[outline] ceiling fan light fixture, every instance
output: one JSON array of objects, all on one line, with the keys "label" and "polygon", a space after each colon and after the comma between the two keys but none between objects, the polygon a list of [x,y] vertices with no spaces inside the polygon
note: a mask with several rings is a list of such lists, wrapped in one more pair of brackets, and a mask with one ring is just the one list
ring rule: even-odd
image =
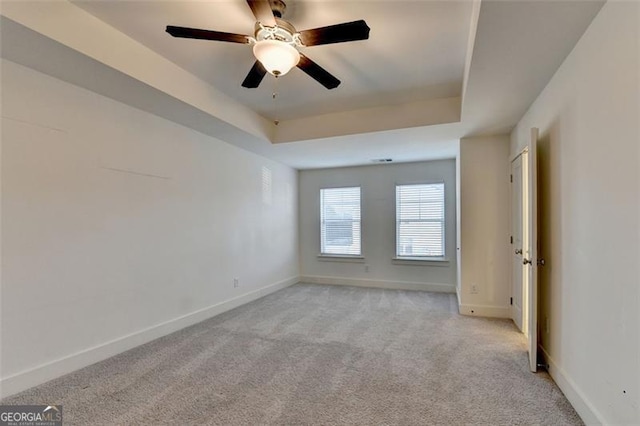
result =
[{"label": "ceiling fan light fixture", "polygon": [[282,41],[270,39],[267,39],[256,42],[253,48],[253,52],[256,58],[268,72],[277,77],[285,74],[290,71],[293,67],[297,65],[300,60],[300,55],[297,49],[291,45]]}]

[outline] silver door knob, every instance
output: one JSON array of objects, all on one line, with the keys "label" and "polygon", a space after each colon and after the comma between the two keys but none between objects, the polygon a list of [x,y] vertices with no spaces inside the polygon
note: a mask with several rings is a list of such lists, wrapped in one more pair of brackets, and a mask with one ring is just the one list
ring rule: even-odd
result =
[{"label": "silver door knob", "polygon": [[522,263],[524,264],[522,265],[532,264],[532,261],[528,259],[524,258]]},{"label": "silver door knob", "polygon": [[522,254],[523,252],[523,250],[521,249],[515,249],[515,254]]}]

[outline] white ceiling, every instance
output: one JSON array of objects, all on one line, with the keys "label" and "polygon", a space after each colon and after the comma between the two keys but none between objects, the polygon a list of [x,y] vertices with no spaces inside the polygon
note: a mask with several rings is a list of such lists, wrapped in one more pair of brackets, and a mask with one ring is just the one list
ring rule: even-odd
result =
[{"label": "white ceiling", "polygon": [[[191,1],[97,1],[77,0],[73,3],[165,57],[265,117],[282,120],[390,104],[399,104],[427,99],[460,96],[472,5],[470,1],[330,1],[288,0],[284,18],[301,30],[364,19],[371,29],[369,40],[305,48],[301,51],[341,80],[342,85],[329,91],[296,68],[278,80],[268,74],[258,89],[243,88],[240,84],[255,61],[250,46],[231,43],[173,38],[164,31],[166,24],[252,35],[255,20],[245,0]],[[276,103],[271,99],[274,88],[279,94]]]},{"label": "white ceiling", "polygon": [[297,168],[334,167],[370,163],[375,158],[392,158],[397,162],[455,157],[457,142],[461,137],[509,132],[572,49],[602,5],[604,1],[529,1],[525,0],[441,1],[289,1],[289,18],[299,30],[363,18],[371,28],[371,39],[365,41],[307,48],[309,56],[343,80],[339,89],[328,91],[297,69],[279,80],[281,96],[277,118],[287,117],[277,126],[260,116],[274,117],[268,80],[260,92],[239,87],[253,61],[249,46],[171,38],[163,29],[168,24],[208,28],[230,32],[249,33],[254,21],[244,0],[204,1],[127,1],[37,2],[25,1],[3,3],[0,22],[1,57],[17,62]]}]

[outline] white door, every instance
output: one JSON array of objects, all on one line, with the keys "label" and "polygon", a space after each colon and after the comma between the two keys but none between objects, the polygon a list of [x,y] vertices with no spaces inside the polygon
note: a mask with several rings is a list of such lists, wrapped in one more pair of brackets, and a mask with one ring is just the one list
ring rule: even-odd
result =
[{"label": "white door", "polygon": [[530,368],[534,373],[537,369],[537,351],[538,323],[537,318],[538,286],[537,278],[538,256],[537,250],[538,242],[537,219],[537,150],[538,128],[531,128],[531,135],[523,161],[524,172],[523,176],[526,180],[524,187],[525,191],[524,195],[525,207],[524,246],[523,261],[525,269],[527,296],[527,306],[526,313],[528,318],[527,322],[528,336],[528,345]]},{"label": "white door", "polygon": [[511,218],[512,228],[511,232],[512,238],[511,252],[512,274],[512,306],[511,313],[513,321],[522,332],[526,334],[526,323],[524,322],[523,297],[523,247],[523,180],[522,155],[518,155],[512,162],[511,167]]},{"label": "white door", "polygon": [[538,324],[537,319],[538,288],[537,273],[538,262],[537,211],[537,160],[536,156],[538,133],[538,128],[531,128],[531,136],[526,148],[512,162],[511,168],[512,174],[512,234],[513,238],[512,253],[512,317],[515,323],[527,337],[530,367],[531,371],[537,371]]}]

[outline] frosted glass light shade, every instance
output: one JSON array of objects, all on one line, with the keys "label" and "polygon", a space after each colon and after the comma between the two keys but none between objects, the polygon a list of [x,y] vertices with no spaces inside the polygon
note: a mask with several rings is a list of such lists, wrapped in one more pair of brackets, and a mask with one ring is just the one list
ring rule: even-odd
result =
[{"label": "frosted glass light shade", "polygon": [[261,63],[268,72],[276,76],[284,75],[297,65],[300,59],[300,54],[294,47],[282,41],[268,39],[259,41],[254,45],[253,50],[255,56]]}]

